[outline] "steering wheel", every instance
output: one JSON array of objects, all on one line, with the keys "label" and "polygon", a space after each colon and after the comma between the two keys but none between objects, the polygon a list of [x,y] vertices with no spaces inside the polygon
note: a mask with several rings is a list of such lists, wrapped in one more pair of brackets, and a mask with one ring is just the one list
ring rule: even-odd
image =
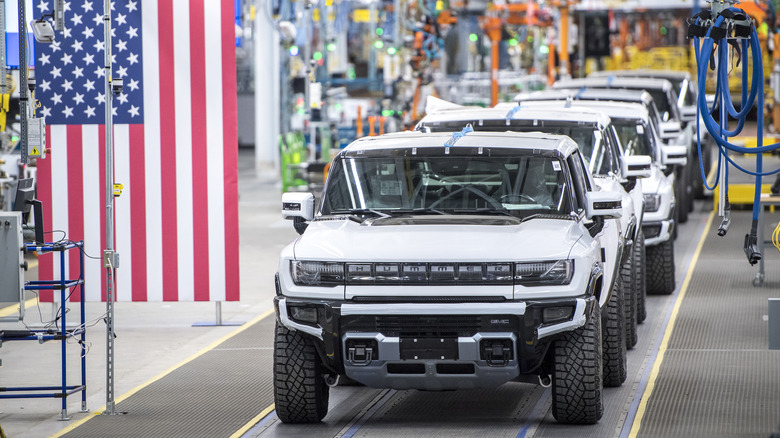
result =
[{"label": "steering wheel", "polygon": [[433,208],[440,203],[464,191],[468,191],[478,196],[486,201],[493,207],[497,209],[504,209],[503,205],[497,200],[491,197],[482,191],[471,186],[464,186],[450,193],[439,199],[431,204],[428,208]]}]

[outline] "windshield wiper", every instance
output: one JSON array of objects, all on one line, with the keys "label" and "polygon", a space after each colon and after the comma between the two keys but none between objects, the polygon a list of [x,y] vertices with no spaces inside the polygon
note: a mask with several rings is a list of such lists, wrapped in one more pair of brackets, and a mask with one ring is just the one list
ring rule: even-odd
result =
[{"label": "windshield wiper", "polygon": [[349,218],[354,221],[361,223],[368,219],[367,215],[372,215],[379,218],[387,218],[391,216],[384,213],[376,210],[370,209],[350,209],[348,210],[335,210],[330,213],[332,215],[349,214]]},{"label": "windshield wiper", "polygon": [[507,209],[491,208],[481,208],[465,209],[461,208],[448,210],[456,214],[466,214],[489,215],[503,215],[512,217],[517,219],[517,216],[513,214]]},{"label": "windshield wiper", "polygon": [[387,214],[394,215],[398,214],[403,215],[407,215],[411,214],[418,215],[432,214],[447,215],[448,213],[437,209],[431,208],[414,208],[412,209],[399,209],[387,210]]}]

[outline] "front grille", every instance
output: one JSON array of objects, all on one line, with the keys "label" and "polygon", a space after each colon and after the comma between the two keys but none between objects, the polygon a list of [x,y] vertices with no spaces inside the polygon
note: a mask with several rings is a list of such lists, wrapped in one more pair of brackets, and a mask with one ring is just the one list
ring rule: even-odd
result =
[{"label": "front grille", "polygon": [[377,332],[390,337],[470,337],[479,332],[512,332],[517,330],[518,324],[517,317],[512,315],[496,315],[482,316],[460,315],[434,315],[428,316],[411,315],[407,316],[351,316],[342,318],[341,323],[342,334],[350,332],[366,332],[373,333]]}]

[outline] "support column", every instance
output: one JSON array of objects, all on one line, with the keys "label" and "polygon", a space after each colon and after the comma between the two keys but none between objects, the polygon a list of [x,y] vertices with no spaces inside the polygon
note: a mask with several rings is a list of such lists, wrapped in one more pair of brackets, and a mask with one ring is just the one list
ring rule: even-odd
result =
[{"label": "support column", "polygon": [[[280,131],[280,99],[279,95],[280,85],[280,74],[277,68],[280,64],[279,37],[272,23],[263,11],[259,11],[255,21],[254,44],[254,68],[255,78],[254,82],[255,130],[255,168],[259,177],[279,177],[279,154],[278,138]],[[260,1],[257,8],[267,8],[266,2]]]}]

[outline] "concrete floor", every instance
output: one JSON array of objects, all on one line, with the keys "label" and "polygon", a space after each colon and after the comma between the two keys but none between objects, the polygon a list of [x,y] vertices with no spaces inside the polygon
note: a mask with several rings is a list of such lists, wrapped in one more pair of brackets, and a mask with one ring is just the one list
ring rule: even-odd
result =
[{"label": "concrete floor", "polygon": [[[215,303],[118,302],[115,307],[116,338],[115,343],[115,393],[117,398],[157,375],[180,363],[236,329],[230,326],[214,327],[192,327],[195,322],[214,322],[216,318]],[[222,303],[222,322],[243,322],[271,309],[274,292],[273,279],[281,249],[297,237],[291,222],[280,218],[280,185],[259,179],[255,176],[253,151],[241,149],[239,155],[239,204],[241,301]],[[0,387],[23,386],[50,386],[60,384],[60,345],[52,342],[41,345],[32,341],[5,342],[1,349]],[[8,437],[37,438],[50,435],[68,426],[69,422],[57,421],[60,416],[60,401],[56,399],[2,399],[0,403],[0,426]],[[86,331],[89,348],[87,358],[87,408],[94,412],[106,404],[106,329],[102,320]],[[68,345],[68,384],[78,384],[79,346]],[[100,318],[105,313],[105,303],[89,301],[86,305],[87,322]],[[68,397],[68,412],[76,420],[90,414],[78,413],[81,406],[80,394]],[[24,323],[32,327],[42,325],[37,307],[27,309]],[[40,304],[40,314],[45,322],[51,319],[51,303]],[[70,305],[69,320],[73,322],[81,307],[76,303]],[[0,329],[24,329],[23,323],[1,323]],[[0,302],[0,308],[10,304]]]}]

